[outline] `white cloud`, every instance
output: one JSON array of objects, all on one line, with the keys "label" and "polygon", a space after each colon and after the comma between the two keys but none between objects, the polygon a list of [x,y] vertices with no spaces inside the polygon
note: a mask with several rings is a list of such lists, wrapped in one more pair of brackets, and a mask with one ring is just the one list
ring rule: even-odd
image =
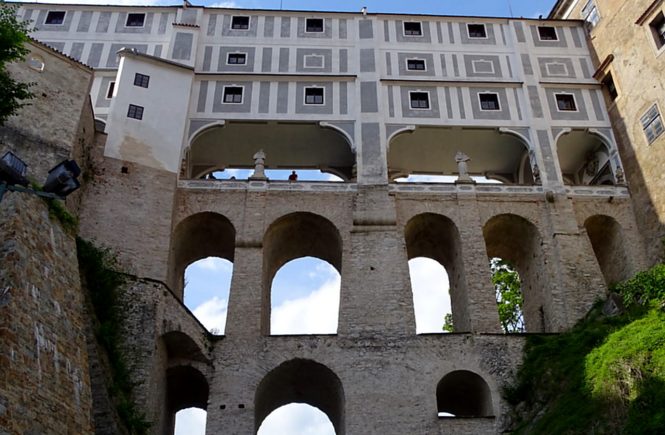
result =
[{"label": "white cloud", "polygon": [[206,418],[207,414],[206,411],[196,408],[188,408],[178,412],[176,415],[175,427],[175,431],[174,435],[204,435],[205,433]]},{"label": "white cloud", "polygon": [[220,258],[214,257],[208,257],[192,264],[191,265],[204,270],[217,271],[230,271],[231,267],[231,263],[226,260]]},{"label": "white cloud", "polygon": [[319,334],[336,333],[337,329],[339,305],[340,279],[338,277],[327,281],[318,289],[301,298],[286,301],[271,310],[271,334],[277,335],[284,334]]},{"label": "white cloud", "polygon": [[216,296],[204,302],[198,306],[192,311],[195,316],[208,330],[215,329],[217,334],[222,334],[224,333],[227,314],[227,300],[219,298]]},{"label": "white cloud", "polygon": [[414,300],[414,307],[416,318],[417,333],[441,333],[445,315],[451,312],[448,278],[444,267],[434,260],[420,257],[409,260],[409,268]]},{"label": "white cloud", "polygon": [[221,1],[223,2],[218,2],[208,5],[208,7],[231,8],[237,8],[239,7],[237,3],[233,1]]},{"label": "white cloud", "polygon": [[293,403],[288,405],[281,407],[274,411],[264,420],[256,435],[281,435],[288,434],[311,435],[335,435],[334,428],[325,413],[314,407],[305,404]]}]

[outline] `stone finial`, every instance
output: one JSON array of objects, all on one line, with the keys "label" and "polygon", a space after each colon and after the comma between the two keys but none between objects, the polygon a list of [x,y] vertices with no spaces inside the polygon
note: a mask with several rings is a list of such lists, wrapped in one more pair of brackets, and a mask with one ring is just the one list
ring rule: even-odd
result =
[{"label": "stone finial", "polygon": [[469,156],[462,152],[458,151],[455,156],[455,160],[457,164],[459,176],[455,182],[458,183],[476,183],[469,175],[467,162],[471,160]]},{"label": "stone finial", "polygon": [[625,184],[625,175],[623,169],[622,170],[621,166],[617,166],[615,173],[615,175],[616,183],[620,185]]},{"label": "stone finial", "polygon": [[254,172],[250,178],[251,179],[267,180],[265,173],[265,163],[266,155],[262,149],[258,151],[253,155],[255,167]]},{"label": "stone finial", "polygon": [[542,184],[540,171],[539,167],[537,163],[534,163],[532,170],[533,177],[534,183],[535,184],[539,185]]}]

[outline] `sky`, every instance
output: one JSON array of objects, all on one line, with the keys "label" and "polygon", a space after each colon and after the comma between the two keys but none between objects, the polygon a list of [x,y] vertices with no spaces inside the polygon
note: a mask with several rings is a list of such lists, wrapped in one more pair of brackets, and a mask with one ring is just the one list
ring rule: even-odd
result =
[{"label": "sky", "polygon": [[[305,258],[292,261],[279,270],[273,282],[272,299],[271,331],[277,334],[304,333],[335,333],[337,326],[337,311],[339,304],[340,276],[332,266],[322,261],[311,258]],[[556,0],[336,0],[301,1],[297,0],[210,0],[206,1],[190,0],[191,4],[218,7],[359,12],[362,7],[367,7],[369,13],[396,13],[537,18],[548,14]],[[226,260],[207,258],[192,264],[186,271],[185,303],[208,329],[220,334],[224,331],[230,282],[233,266]],[[442,266],[431,259],[414,259],[409,262],[418,332],[441,332],[444,314],[450,311],[447,276]],[[258,435],[334,435],[334,430],[329,420],[321,411],[304,404],[291,404],[276,410],[266,418],[260,428]],[[205,433],[205,411],[190,409],[179,412],[176,419],[176,435],[201,435]],[[146,1],[126,0],[36,0],[42,3],[177,5],[182,3],[176,0],[150,0]],[[334,177],[314,171],[299,171],[299,180],[333,181]],[[226,171],[220,178],[234,176],[238,179],[247,178],[248,171]],[[270,179],[287,179],[289,171],[267,172]],[[441,181],[435,178],[426,178],[419,181]]]}]

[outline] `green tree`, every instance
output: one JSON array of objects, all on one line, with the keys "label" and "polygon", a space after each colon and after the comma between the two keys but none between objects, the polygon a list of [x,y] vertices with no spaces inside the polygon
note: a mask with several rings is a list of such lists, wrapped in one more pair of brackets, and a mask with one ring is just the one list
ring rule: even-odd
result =
[{"label": "green tree", "polygon": [[504,332],[525,332],[524,321],[522,312],[523,302],[523,297],[519,275],[511,263],[499,258],[493,258],[489,261],[492,274],[492,282],[495,288],[497,302],[500,322]]},{"label": "green tree", "polygon": [[453,332],[453,321],[452,314],[450,313],[446,313],[445,316],[444,320],[443,331],[449,332]]},{"label": "green tree", "polygon": [[7,63],[23,59],[28,51],[23,44],[28,40],[27,31],[28,33],[27,25],[23,22],[18,20],[15,13],[15,7],[6,4],[4,0],[0,0],[0,125],[4,124],[7,118],[16,112],[19,108],[25,104],[25,100],[32,98],[29,88],[30,84],[16,81],[9,74],[6,68]]}]

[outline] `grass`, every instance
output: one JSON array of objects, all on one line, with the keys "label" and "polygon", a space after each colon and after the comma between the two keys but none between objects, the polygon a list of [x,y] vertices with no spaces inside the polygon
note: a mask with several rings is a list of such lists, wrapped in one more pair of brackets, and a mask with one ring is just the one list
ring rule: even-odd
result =
[{"label": "grass", "polygon": [[120,288],[124,281],[123,276],[114,270],[116,263],[114,257],[107,251],[99,249],[89,242],[77,237],[77,249],[80,269],[85,285],[89,292],[97,323],[95,334],[97,341],[106,352],[110,363],[112,374],[112,384],[108,387],[121,420],[132,435],[139,435],[146,434],[150,425],[132,400],[132,394],[133,386],[123,354],[120,348],[121,334],[120,324],[121,320],[119,301],[118,300]]},{"label": "grass", "polygon": [[659,265],[611,289],[622,297],[626,308],[621,315],[609,317],[602,314],[602,303],[597,304],[584,319],[569,332],[557,335],[531,336],[527,339],[524,362],[518,373],[516,384],[504,391],[504,397],[513,408],[512,418],[514,434],[661,434],[665,432],[665,363],[665,265]]}]

